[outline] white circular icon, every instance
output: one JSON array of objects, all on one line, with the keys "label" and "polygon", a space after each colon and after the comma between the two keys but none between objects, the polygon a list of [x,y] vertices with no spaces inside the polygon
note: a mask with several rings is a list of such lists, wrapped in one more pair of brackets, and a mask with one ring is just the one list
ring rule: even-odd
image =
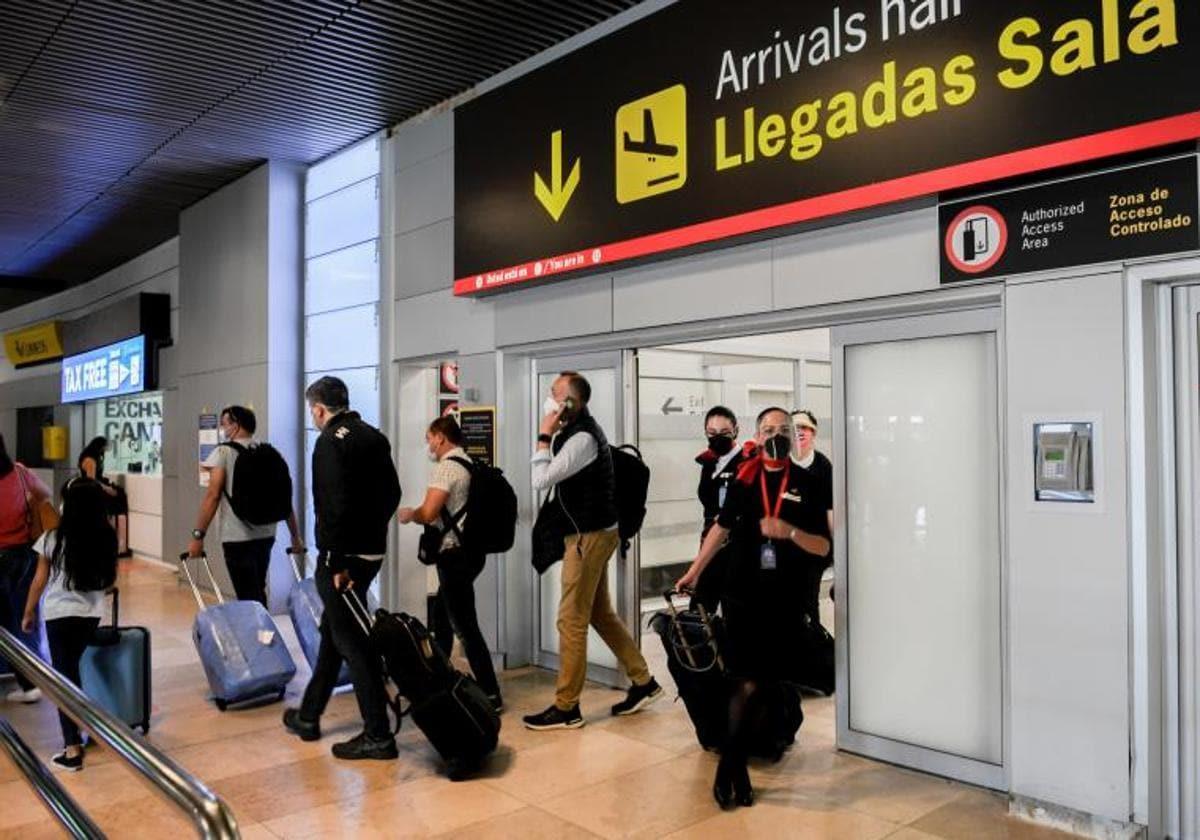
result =
[{"label": "white circular icon", "polygon": [[1004,254],[1008,239],[1007,225],[1002,215],[994,208],[983,205],[975,205],[960,212],[948,227],[944,244],[947,257],[951,264],[960,271],[973,274],[983,272],[995,265]]},{"label": "white circular icon", "polygon": [[535,276],[541,276],[543,272],[543,265],[541,261],[539,261],[534,264],[534,272]]},{"label": "white circular icon", "polygon": [[593,263],[599,263],[602,256],[601,249],[597,248],[592,251],[591,257]]}]

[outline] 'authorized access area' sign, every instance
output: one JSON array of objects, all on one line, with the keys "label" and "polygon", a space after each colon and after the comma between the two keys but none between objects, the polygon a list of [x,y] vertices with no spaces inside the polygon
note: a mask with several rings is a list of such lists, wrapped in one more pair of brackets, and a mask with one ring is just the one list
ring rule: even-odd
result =
[{"label": "'authorized access area' sign", "polygon": [[941,279],[943,283],[1187,251],[1200,248],[1200,229],[1197,158],[1193,155],[1025,187],[942,205],[939,209],[941,256]]},{"label": "'authorized access area' sign", "polygon": [[674,4],[455,110],[455,293],[473,294],[631,260],[918,196],[1200,137],[1200,4],[1194,0],[837,0],[829,2],[687,0]]}]

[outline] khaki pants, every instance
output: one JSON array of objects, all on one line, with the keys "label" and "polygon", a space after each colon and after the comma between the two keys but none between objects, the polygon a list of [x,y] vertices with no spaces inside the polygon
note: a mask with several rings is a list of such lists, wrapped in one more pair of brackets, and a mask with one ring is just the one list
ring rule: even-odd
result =
[{"label": "khaki pants", "polygon": [[560,668],[556,688],[555,705],[561,710],[569,710],[578,703],[586,679],[588,626],[593,626],[635,684],[643,685],[651,679],[648,666],[633,638],[615,611],[607,587],[607,563],[620,542],[616,529],[568,536],[565,540],[562,574],[562,589],[557,625],[559,640]]}]

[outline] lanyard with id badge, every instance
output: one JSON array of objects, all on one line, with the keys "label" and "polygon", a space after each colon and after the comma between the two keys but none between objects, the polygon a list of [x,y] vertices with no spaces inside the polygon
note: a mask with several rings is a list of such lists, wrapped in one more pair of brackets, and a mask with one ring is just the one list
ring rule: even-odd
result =
[{"label": "lanyard with id badge", "polygon": [[[790,473],[790,462],[785,467],[774,507],[770,503],[768,493],[765,468],[760,473],[760,487],[762,495],[764,515],[769,515],[774,518],[778,519],[781,513],[783,500],[787,490]],[[771,539],[766,539],[760,549],[760,569],[766,571],[774,571],[777,567],[777,555],[775,545]]]}]

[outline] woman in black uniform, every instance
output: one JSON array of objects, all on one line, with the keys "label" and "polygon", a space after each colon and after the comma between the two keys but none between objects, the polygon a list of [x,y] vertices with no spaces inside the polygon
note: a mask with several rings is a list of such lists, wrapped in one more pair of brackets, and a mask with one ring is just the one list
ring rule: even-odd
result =
[{"label": "woman in black uniform", "polygon": [[[743,453],[737,446],[738,429],[736,417],[731,410],[723,406],[715,406],[707,412],[705,419],[705,433],[708,445],[695,459],[701,470],[697,496],[703,508],[704,525],[700,538],[701,545],[715,523],[742,461]],[[701,604],[712,614],[717,610],[725,584],[728,551],[723,547],[709,564],[695,586],[693,602]]]},{"label": "woman in black uniform", "polygon": [[753,805],[754,795],[746,764],[751,734],[760,728],[765,702],[774,683],[789,676],[788,649],[796,649],[801,625],[797,616],[811,568],[825,563],[830,544],[824,497],[810,471],[796,468],[791,459],[794,436],[790,415],[784,409],[768,408],[757,419],[757,452],[742,464],[719,515],[687,573],[677,583],[678,590],[691,590],[728,538],[731,542],[727,582],[722,601],[730,647],[727,663],[737,682],[730,701],[728,733],[714,782],[713,796],[721,807]]},{"label": "woman in black uniform", "polygon": [[128,529],[128,500],[124,489],[104,476],[104,460],[108,447],[108,442],[105,437],[99,436],[92,439],[82,451],[77,462],[81,476],[99,482],[108,500],[108,515],[118,538],[118,557],[127,557],[131,555],[128,549],[127,539]]}]

